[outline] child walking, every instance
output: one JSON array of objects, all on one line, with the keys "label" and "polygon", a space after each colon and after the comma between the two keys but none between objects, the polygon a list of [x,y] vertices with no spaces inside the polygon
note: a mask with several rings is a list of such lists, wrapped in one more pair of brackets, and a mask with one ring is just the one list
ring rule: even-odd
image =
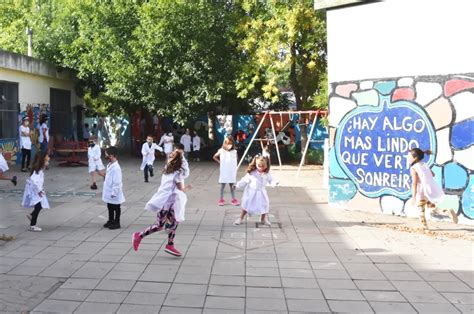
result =
[{"label": "child walking", "polygon": [[418,148],[414,148],[409,151],[408,160],[411,166],[410,170],[412,178],[412,203],[416,203],[419,210],[419,218],[424,229],[428,229],[425,214],[425,207],[428,206],[431,210],[431,212],[441,216],[450,216],[454,223],[457,224],[458,218],[454,210],[452,209],[437,209],[435,203],[441,201],[444,196],[444,192],[437,184],[434,179],[434,174],[425,162],[423,162],[425,154],[430,155],[431,151],[430,150],[424,151]]},{"label": "child walking", "polygon": [[185,206],[187,199],[185,191],[192,188],[190,185],[184,187],[184,180],[182,164],[183,158],[183,154],[180,150],[176,150],[171,153],[168,161],[163,171],[161,180],[161,184],[158,190],[152,197],[145,206],[145,210],[151,211],[157,213],[156,223],[150,226],[141,232],[135,232],[132,237],[132,242],[134,250],[138,250],[139,244],[144,237],[156,232],[160,231],[166,228],[168,231],[168,241],[164,252],[176,256],[182,255],[174,246],[174,241],[176,230],[180,222],[184,221],[185,213]]},{"label": "child walking", "polygon": [[0,147],[0,180],[7,180],[12,182],[15,187],[17,184],[17,178],[16,176],[8,177],[4,175],[5,172],[9,170],[8,164],[3,156],[3,148]]},{"label": "child walking", "polygon": [[242,199],[242,210],[239,218],[235,220],[234,225],[241,225],[244,219],[247,214],[254,214],[261,215],[260,220],[262,224],[269,226],[272,225],[268,218],[269,206],[269,200],[266,188],[267,185],[274,187],[279,183],[274,180],[270,173],[270,165],[267,157],[259,156],[255,156],[247,168],[247,173],[236,185],[237,188],[245,188]]},{"label": "child walking", "polygon": [[145,143],[143,144],[141,152],[143,157],[142,163],[140,167],[141,170],[144,171],[144,182],[149,182],[148,180],[149,176],[152,177],[154,176],[154,170],[153,166],[155,159],[155,150],[157,150],[163,153],[163,149],[155,143],[153,141],[153,136],[149,135],[148,135]]},{"label": "child walking", "polygon": [[97,137],[93,136],[89,138],[88,147],[88,164],[89,172],[91,176],[91,181],[92,183],[90,187],[93,191],[98,189],[96,182],[96,171],[100,176],[105,177],[104,169],[105,168],[101,159],[101,149],[97,142]]},{"label": "child walking", "polygon": [[231,204],[235,206],[241,205],[235,196],[235,192],[233,187],[236,182],[237,168],[237,151],[235,148],[235,144],[232,136],[228,136],[224,139],[223,146],[217,152],[213,157],[216,162],[220,164],[220,171],[219,182],[221,186],[220,189],[220,198],[217,205],[221,206],[225,205],[224,194],[225,185],[229,184],[230,189],[232,197]]},{"label": "child walking", "polygon": [[172,132],[168,132],[162,136],[158,145],[161,146],[163,145],[164,149],[164,152],[166,156],[166,160],[170,159],[169,158],[169,156],[173,150],[174,137],[173,136]]},{"label": "child walking", "polygon": [[120,166],[117,159],[117,148],[113,146],[106,149],[105,156],[109,161],[106,172],[105,180],[103,188],[102,199],[107,204],[108,214],[108,220],[103,226],[110,229],[120,229],[121,204],[126,201],[123,192],[122,174]]},{"label": "child walking", "polygon": [[49,204],[44,187],[44,170],[49,164],[49,155],[45,152],[37,152],[32,168],[29,179],[27,179],[21,206],[28,208],[34,207],[32,212],[26,216],[30,221],[30,226],[29,230],[35,232],[39,232],[43,230],[36,225],[38,216],[40,212],[43,208],[49,208]]}]

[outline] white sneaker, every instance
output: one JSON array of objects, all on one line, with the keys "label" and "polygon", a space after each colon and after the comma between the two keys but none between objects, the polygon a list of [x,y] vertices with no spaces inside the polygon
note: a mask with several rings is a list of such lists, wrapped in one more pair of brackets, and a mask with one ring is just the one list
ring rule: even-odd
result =
[{"label": "white sneaker", "polygon": [[244,221],[240,218],[238,218],[232,223],[235,225],[241,225],[243,222]]},{"label": "white sneaker", "polygon": [[39,227],[35,226],[30,226],[29,231],[36,232],[40,232],[43,230]]},{"label": "white sneaker", "polygon": [[262,222],[261,220],[261,224],[268,226],[271,226],[271,222],[267,219],[269,218],[265,218]]}]

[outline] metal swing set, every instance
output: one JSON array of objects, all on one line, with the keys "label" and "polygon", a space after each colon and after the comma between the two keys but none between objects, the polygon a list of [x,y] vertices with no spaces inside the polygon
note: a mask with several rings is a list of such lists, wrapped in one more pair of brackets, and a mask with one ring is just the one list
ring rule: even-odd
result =
[{"label": "metal swing set", "polygon": [[[237,168],[239,168],[244,160],[254,141],[261,142],[265,142],[274,143],[276,148],[277,156],[279,164],[280,171],[282,166],[278,142],[282,139],[281,135],[291,124],[293,115],[297,114],[301,117],[302,114],[306,114],[309,115],[309,121],[314,114],[310,131],[310,138],[307,140],[299,165],[296,175],[296,177],[299,177],[301,169],[304,163],[305,157],[307,153],[309,146],[311,142],[323,142],[323,140],[311,140],[318,117],[322,113],[326,113],[326,110],[310,110],[306,111],[266,111],[252,136],[252,137],[245,151],[238,164]],[[290,119],[286,125],[282,127],[280,132],[278,137],[276,133],[274,124],[273,115],[279,115],[281,118],[284,114],[288,114]],[[256,138],[258,134],[261,127],[266,119],[269,118],[272,131],[273,138]],[[299,123],[299,125],[308,125],[308,123]]]}]

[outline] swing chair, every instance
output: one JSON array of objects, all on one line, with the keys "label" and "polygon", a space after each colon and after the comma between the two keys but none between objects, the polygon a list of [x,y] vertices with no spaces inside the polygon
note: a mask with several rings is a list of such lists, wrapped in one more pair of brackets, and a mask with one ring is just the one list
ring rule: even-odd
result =
[{"label": "swing chair", "polygon": [[[311,142],[321,142],[318,140],[313,140],[311,139],[319,115],[326,111],[316,110],[310,110],[308,111],[286,111],[280,112],[270,111],[266,111],[252,136],[252,137],[247,147],[238,164],[237,168],[239,168],[244,160],[248,160],[246,157],[249,150],[254,142],[267,142],[275,145],[276,149],[279,167],[279,170],[282,170],[282,163],[278,143],[281,142],[286,145],[290,144],[290,139],[285,132],[292,124],[295,113],[300,117],[298,120],[301,120],[301,116],[306,113],[309,117],[308,120],[311,120],[312,115],[314,115],[312,122],[310,133],[310,137],[307,141],[302,155],[296,175],[298,177],[304,162],[309,146]],[[260,129],[267,118],[270,120],[271,130],[271,138],[257,138]],[[289,114],[289,121],[283,126],[278,135],[276,134],[273,117],[275,115],[280,115],[280,125],[283,125],[283,114]],[[304,125],[308,126],[310,123],[297,123],[298,126]]]}]

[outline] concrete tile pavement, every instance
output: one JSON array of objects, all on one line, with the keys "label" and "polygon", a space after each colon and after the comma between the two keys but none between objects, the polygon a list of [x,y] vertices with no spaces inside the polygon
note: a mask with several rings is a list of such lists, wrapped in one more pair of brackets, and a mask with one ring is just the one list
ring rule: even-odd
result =
[{"label": "concrete tile pavement", "polygon": [[[154,177],[149,184],[143,183],[138,160],[121,160],[127,201],[122,208],[122,229],[110,231],[102,228],[107,214],[99,193],[89,190],[87,168],[60,168],[53,166],[46,174],[46,187],[52,208],[41,213],[39,219],[43,233],[27,232],[26,210],[19,207],[25,175],[19,172],[20,183],[16,189],[3,183],[0,187],[0,233],[15,236],[15,241],[0,243],[0,312],[22,311],[72,313],[220,313],[357,312],[471,312],[473,307],[473,279],[472,240],[396,231],[378,226],[382,224],[414,224],[411,219],[332,209],[326,203],[326,192],[322,186],[322,171],[305,169],[298,180],[294,177],[295,169],[290,167],[274,172],[281,182],[281,187],[269,190],[273,227],[258,226],[256,217],[252,217],[242,226],[231,225],[240,209],[229,205],[220,208],[216,205],[218,169],[214,163],[191,164],[191,176],[188,181],[195,186],[190,193],[185,222],[178,227],[176,245],[184,254],[183,258],[173,258],[162,251],[167,234],[155,234],[143,240],[138,252],[133,251],[130,241],[132,232],[142,229],[154,221],[152,214],[143,211],[143,206],[158,187],[160,177]],[[434,227],[458,234],[468,227],[438,223]]]}]

